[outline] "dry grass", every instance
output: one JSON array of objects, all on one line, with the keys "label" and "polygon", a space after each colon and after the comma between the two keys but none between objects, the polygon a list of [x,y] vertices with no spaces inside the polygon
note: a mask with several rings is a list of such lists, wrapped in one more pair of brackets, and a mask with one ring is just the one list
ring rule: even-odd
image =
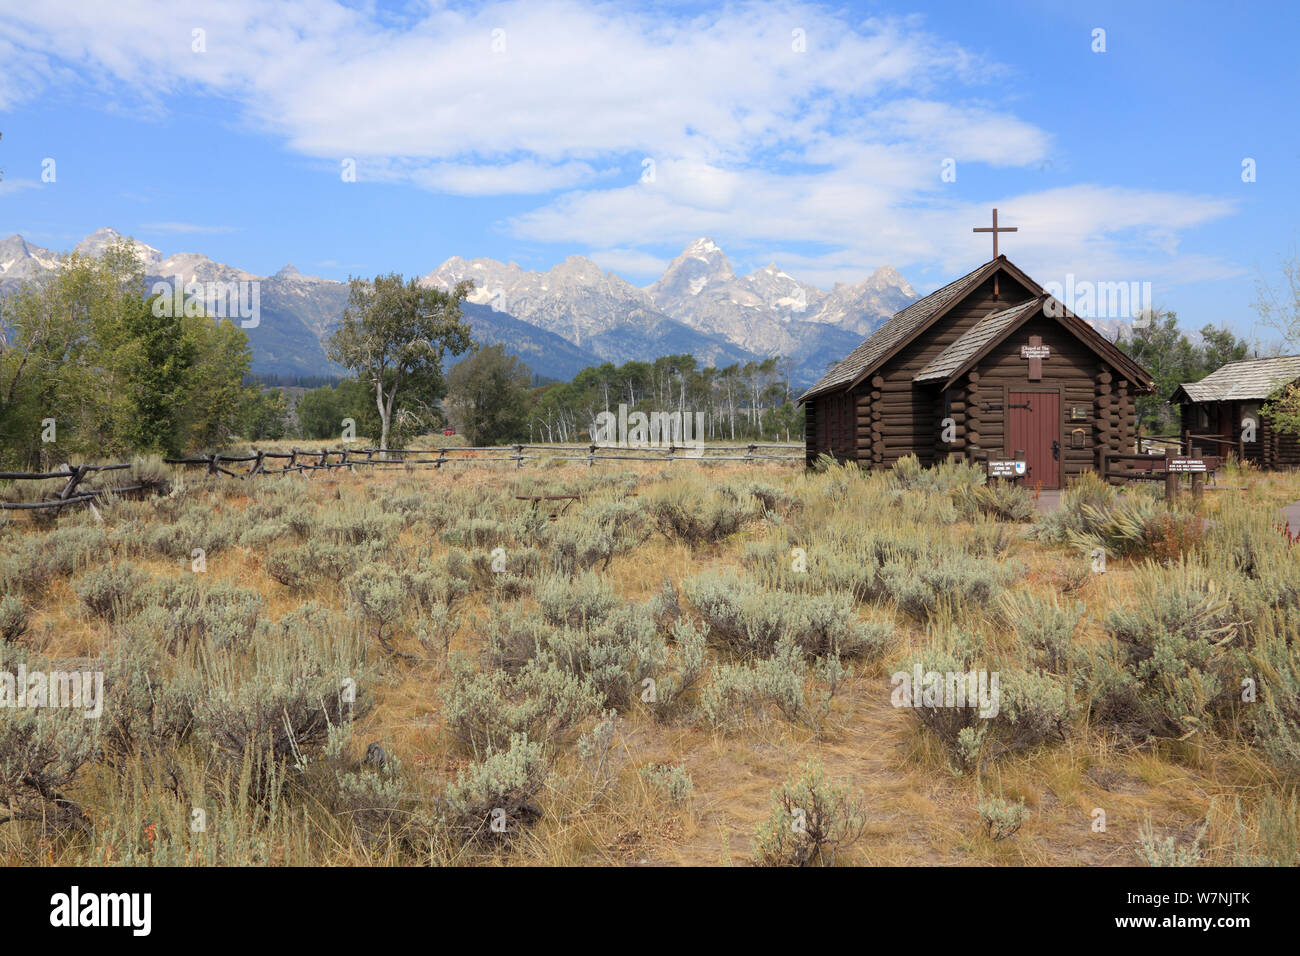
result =
[{"label": "dry grass", "polygon": [[[1267,804],[1286,801],[1297,783],[1267,763],[1242,735],[1208,732],[1185,741],[1133,742],[1076,714],[1065,741],[1004,756],[977,774],[955,775],[940,745],[890,700],[890,674],[931,638],[916,622],[889,610],[899,635],[885,659],[854,665],[821,731],[773,716],[753,720],[742,732],[715,733],[703,722],[658,723],[636,705],[621,717],[612,750],[613,777],[601,787],[581,763],[571,736],[557,742],[545,790],[536,798],[543,815],[508,851],[430,851],[427,860],[532,865],[742,865],[751,861],[754,831],[770,812],[770,792],[817,755],[829,777],[846,781],[864,802],[868,819],[863,837],[841,858],[847,863],[893,865],[1132,865],[1140,829],[1149,819],[1157,832],[1191,835],[1207,819],[1206,861],[1230,864],[1243,846],[1263,840],[1259,819]],[[471,761],[452,742],[442,717],[447,668],[427,657],[406,626],[395,645],[415,661],[371,651],[378,669],[373,708],[356,722],[352,760],[375,740],[400,762],[413,792],[437,794]],[[437,502],[450,496],[491,502],[503,521],[525,507],[513,499],[516,468],[455,468],[261,479],[292,484],[297,502],[318,514],[400,490]],[[640,501],[682,473],[700,484],[759,481],[785,489],[804,505],[791,521],[797,529],[890,528],[921,536],[934,531],[862,502],[854,478],[840,498],[827,492],[834,479],[770,467],[676,465],[671,475],[660,465],[633,466]],[[602,576],[626,604],[648,601],[667,579],[677,583],[717,568],[745,572],[740,558],[747,544],[786,533],[786,528],[757,518],[724,543],[694,549],[656,534],[634,551],[614,556]],[[290,803],[287,822],[272,834],[265,862],[378,865],[421,860],[391,843],[359,841],[317,801],[305,794]],[[109,626],[82,611],[69,578],[26,598],[32,609],[26,648],[55,659],[104,655],[114,636]],[[310,599],[345,614],[345,590],[328,583],[296,595],[265,574],[265,549],[233,545],[207,558],[207,578],[258,590],[273,621]],[[1300,497],[1300,477],[1233,472],[1205,495],[1204,516],[1213,521],[1234,508],[1273,510]],[[1105,576],[1093,576],[1070,595],[1088,608],[1075,640],[1085,645],[1106,639],[1101,623],[1111,609],[1135,602],[1130,562],[1112,560]],[[89,862],[92,841],[82,837],[49,838],[30,826],[0,826],[0,861],[12,864]],[[1014,587],[1039,591],[1060,586],[1077,553],[1028,540],[1021,526],[1009,525],[1013,543],[1003,559],[1024,565]],[[185,478],[184,500],[208,506],[213,521],[245,522],[262,488],[225,479],[210,482],[192,473]],[[460,624],[450,648],[478,659],[492,615],[505,606],[518,614],[534,606],[528,595],[508,606],[477,589],[457,606]],[[124,783],[118,774],[99,766],[79,778],[74,795],[94,823],[107,824]],[[1016,837],[995,843],[983,832],[977,810],[982,794],[1025,801],[1030,817]],[[416,519],[405,524],[385,551],[385,560],[398,569],[447,548]],[[639,769],[649,764],[684,765],[695,785],[688,805],[672,805],[650,790]],[[114,550],[125,546],[112,529],[125,520],[158,523],[158,502],[120,503],[104,513]],[[189,576],[188,562],[145,553],[130,558],[155,578]],[[525,472],[542,484],[582,483],[598,470],[572,465]],[[0,537],[0,552],[15,556],[22,541],[44,534],[21,517],[9,521]],[[964,628],[997,628],[991,608],[948,623]],[[937,532],[958,541],[974,535],[974,525],[962,520]],[[1098,810],[1105,813],[1105,831],[1095,827]]]}]

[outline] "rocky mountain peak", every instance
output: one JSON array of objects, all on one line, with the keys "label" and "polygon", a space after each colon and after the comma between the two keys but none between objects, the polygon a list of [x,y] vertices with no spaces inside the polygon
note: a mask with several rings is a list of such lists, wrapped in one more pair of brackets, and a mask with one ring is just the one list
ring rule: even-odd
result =
[{"label": "rocky mountain peak", "polygon": [[[114,243],[125,238],[114,229],[106,227],[98,230],[85,238],[74,247],[74,252],[88,256],[96,257],[102,255],[107,248]],[[163,257],[160,251],[138,240],[131,240],[136,256],[148,272],[162,262]]]}]

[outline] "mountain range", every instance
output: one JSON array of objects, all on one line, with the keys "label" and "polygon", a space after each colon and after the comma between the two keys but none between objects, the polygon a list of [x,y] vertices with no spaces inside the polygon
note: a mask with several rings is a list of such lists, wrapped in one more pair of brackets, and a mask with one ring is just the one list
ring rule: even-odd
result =
[{"label": "mountain range", "polygon": [[[477,342],[504,345],[541,377],[566,380],[588,365],[652,359],[660,355],[691,353],[703,363],[718,366],[782,355],[793,359],[792,380],[797,387],[817,380],[828,364],[848,353],[883,320],[916,300],[916,293],[892,267],[883,266],[857,285],[838,283],[828,292],[798,280],[771,264],[748,275],[736,275],[725,253],[709,238],[691,242],[654,283],[640,288],[582,256],[572,255],[546,272],[524,270],[515,263],[452,257],[421,278],[424,283],[446,289],[467,278],[476,284],[462,310]],[[193,252],[169,255],[138,241],[133,244],[150,282],[180,275],[184,282],[260,281],[260,324],[248,330],[255,374],[316,376],[344,374],[327,359],[324,344],[343,312],[348,296],[348,283],[305,275],[289,264],[272,276],[259,276]],[[0,241],[0,293],[58,268],[60,255],[15,235]],[[96,257],[121,235],[106,227],[81,240],[73,251]]]}]

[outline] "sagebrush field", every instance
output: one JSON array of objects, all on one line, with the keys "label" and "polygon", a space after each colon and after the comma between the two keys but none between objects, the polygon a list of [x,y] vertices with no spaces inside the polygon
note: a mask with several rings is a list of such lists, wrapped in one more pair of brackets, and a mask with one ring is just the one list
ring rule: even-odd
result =
[{"label": "sagebrush field", "polygon": [[[1228,468],[1196,511],[1187,495],[1172,509],[1149,488],[1113,489],[1092,478],[1068,488],[1059,509],[1042,514],[1030,490],[991,485],[965,465],[926,470],[906,459],[890,472],[680,463],[632,468],[486,465],[266,476],[244,481],[141,462],[136,475],[167,483],[160,495],[69,510],[55,521],[12,512],[0,528],[2,671],[102,670],[105,699],[98,719],[64,708],[0,708],[0,860],[10,864],[697,864],[1297,864],[1300,860],[1300,548],[1286,535],[1279,508],[1300,498],[1300,477]],[[1001,699],[994,715],[969,707],[900,706],[896,674],[996,673]]]}]

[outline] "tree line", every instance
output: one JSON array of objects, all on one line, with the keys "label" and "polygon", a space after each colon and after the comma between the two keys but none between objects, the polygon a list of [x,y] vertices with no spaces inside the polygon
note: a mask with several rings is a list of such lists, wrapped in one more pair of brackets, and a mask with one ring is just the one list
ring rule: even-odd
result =
[{"label": "tree line", "polygon": [[[444,291],[395,274],[350,280],[348,304],[326,347],[330,358],[352,371],[352,377],[311,388],[259,384],[250,377],[251,350],[241,327],[188,310],[159,309],[157,295],[146,295],[143,268],[124,239],[96,258],[74,254],[64,257],[61,268],[0,297],[0,454],[9,468],[48,468],[66,460],[218,450],[239,439],[248,440],[368,438],[390,449],[451,424],[469,444],[589,442],[600,415],[619,409],[703,415],[705,441],[802,440],[803,414],[790,380],[792,362],[781,357],[714,368],[687,354],[587,367],[568,382],[537,383],[528,367],[501,345],[477,346],[460,310],[471,284]],[[1144,432],[1164,434],[1177,429],[1177,411],[1165,402],[1178,384],[1201,378],[1228,362],[1248,357],[1250,345],[1226,329],[1206,326],[1195,339],[1180,330],[1174,312],[1145,315],[1120,346],[1154,375],[1157,393],[1137,400]],[[1300,272],[1290,260],[1291,289],[1261,295],[1260,312],[1289,338],[1300,340]],[[1273,403],[1279,422],[1300,422],[1300,390],[1290,389]]]},{"label": "tree line", "polygon": [[187,448],[220,446],[236,436],[254,392],[243,384],[252,358],[245,333],[231,322],[155,307],[158,296],[143,296],[144,273],[128,244],[116,243],[97,259],[75,254],[65,257],[61,269],[18,287],[0,299],[0,456],[12,468],[50,468],[68,460],[123,456],[144,452],[178,454]]}]

